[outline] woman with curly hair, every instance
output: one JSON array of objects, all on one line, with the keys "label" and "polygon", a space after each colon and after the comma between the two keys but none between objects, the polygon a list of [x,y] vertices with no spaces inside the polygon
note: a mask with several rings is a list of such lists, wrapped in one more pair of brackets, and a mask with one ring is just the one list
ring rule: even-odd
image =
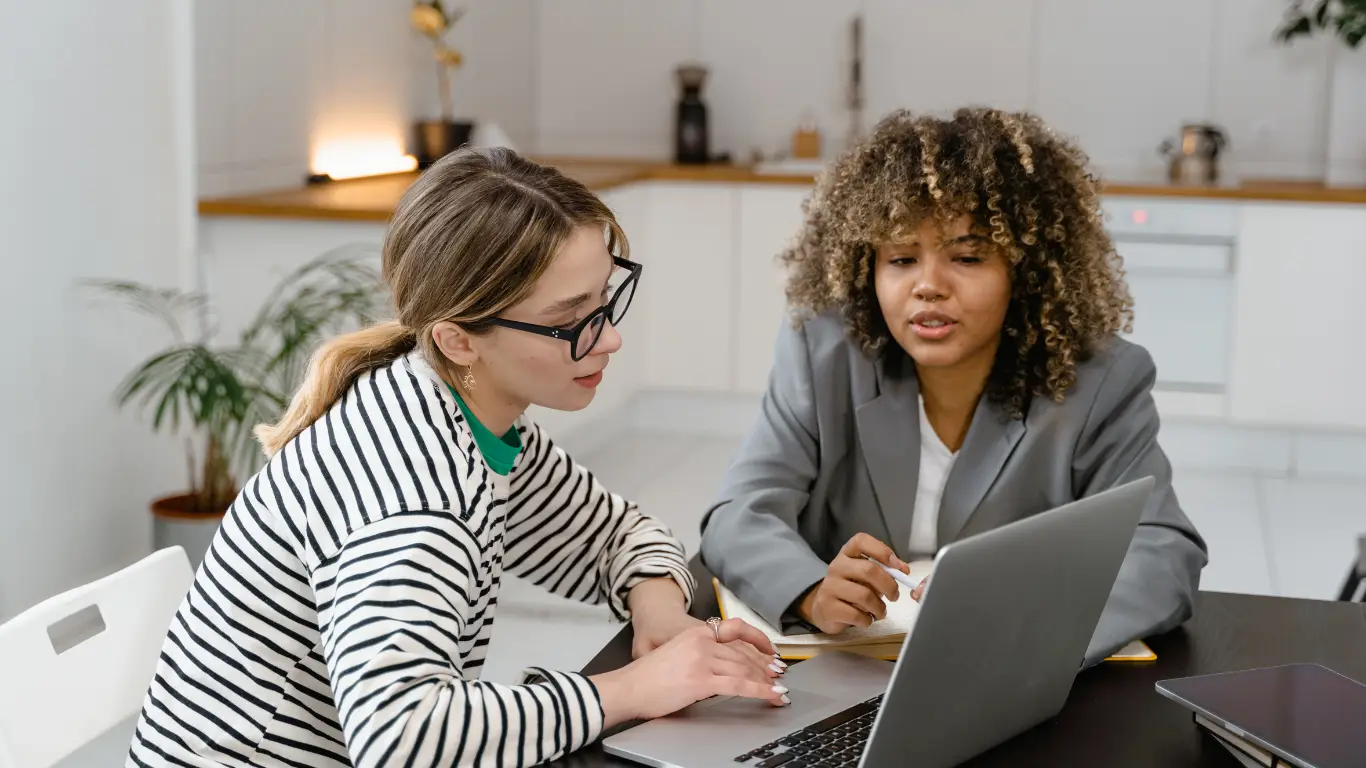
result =
[{"label": "woman with curly hair", "polygon": [[1156,368],[1147,351],[1117,336],[1131,324],[1131,301],[1118,255],[1102,224],[1098,180],[1087,171],[1085,155],[1033,115],[964,108],[947,120],[895,112],[829,169],[806,204],[804,227],[781,258],[789,269],[788,300],[799,317],[780,336],[763,408],[703,525],[702,558],[717,576],[775,627],[803,623],[831,633],[885,616],[884,596],[897,599],[897,583],[864,555],[908,573],[905,561],[927,558],[951,542],[1149,475],[1156,483],[1086,657],[1093,665],[1131,640],[1171,629],[1188,619],[1208,551],[1171,490],[1171,466],[1157,442],[1159,420],[1151,394]]}]

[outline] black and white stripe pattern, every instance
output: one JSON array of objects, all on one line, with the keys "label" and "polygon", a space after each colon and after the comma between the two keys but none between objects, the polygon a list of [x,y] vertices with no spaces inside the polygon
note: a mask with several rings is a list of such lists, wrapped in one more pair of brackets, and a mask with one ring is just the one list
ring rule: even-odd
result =
[{"label": "black and white stripe pattern", "polygon": [[515,687],[479,681],[504,568],[563,596],[591,603],[607,601],[614,615],[625,620],[627,591],[645,578],[673,577],[690,601],[694,587],[681,546],[665,527],[608,491],[525,417],[517,424],[525,447],[514,471],[505,478],[489,471],[457,406],[436,374],[417,352],[362,377],[336,406],[286,447],[248,483],[230,510],[172,625],[143,708],[127,765],[247,766],[532,765],[551,760],[595,740],[603,725],[602,708],[593,685],[583,675],[536,669],[544,681]]}]

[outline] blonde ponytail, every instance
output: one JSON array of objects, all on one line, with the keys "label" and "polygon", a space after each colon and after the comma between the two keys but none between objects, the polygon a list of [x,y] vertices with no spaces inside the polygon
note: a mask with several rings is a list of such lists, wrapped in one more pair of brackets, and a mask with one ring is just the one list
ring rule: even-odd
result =
[{"label": "blonde ponytail", "polygon": [[417,335],[398,321],[388,321],[330,339],[313,354],[304,380],[281,419],[275,425],[263,424],[256,426],[254,433],[268,457],[273,455],[327,412],[362,374],[391,362],[415,348]]}]

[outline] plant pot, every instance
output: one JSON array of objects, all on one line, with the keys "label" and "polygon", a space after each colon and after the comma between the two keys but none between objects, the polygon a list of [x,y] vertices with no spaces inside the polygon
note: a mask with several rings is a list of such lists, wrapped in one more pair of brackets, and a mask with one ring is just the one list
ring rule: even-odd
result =
[{"label": "plant pot", "polygon": [[1366,50],[1351,50],[1341,46],[1335,48],[1335,62],[1330,74],[1330,101],[1328,107],[1327,164],[1324,181],[1330,186],[1366,186],[1366,101],[1360,97],[1366,87]]},{"label": "plant pot", "polygon": [[191,495],[183,494],[156,499],[151,506],[153,517],[153,539],[154,551],[175,545],[183,547],[193,567],[197,569],[202,561],[223,519],[226,509],[207,513],[194,510]]},{"label": "plant pot", "polygon": [[473,133],[474,123],[469,121],[421,121],[415,124],[415,130],[417,150],[415,154],[420,168],[426,168],[442,157],[469,142]]}]

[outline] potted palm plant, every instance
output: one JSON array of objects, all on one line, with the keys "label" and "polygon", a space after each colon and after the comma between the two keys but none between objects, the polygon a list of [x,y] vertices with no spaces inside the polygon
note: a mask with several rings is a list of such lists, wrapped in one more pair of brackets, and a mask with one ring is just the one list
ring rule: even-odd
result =
[{"label": "potted palm plant", "polygon": [[[1366,69],[1361,58],[1338,58],[1335,52],[1334,63],[1329,72],[1327,128],[1328,132],[1327,160],[1324,180],[1325,184],[1359,186],[1366,177],[1366,166],[1359,161],[1338,162],[1336,158],[1361,157],[1363,138],[1351,114],[1366,84]],[[1366,0],[1291,0],[1282,22],[1275,32],[1275,40],[1288,44],[1298,38],[1322,35],[1332,35],[1340,40],[1342,47],[1338,52],[1355,52],[1366,38]]]},{"label": "potted palm plant", "polygon": [[1309,36],[1321,31],[1331,29],[1347,47],[1354,49],[1366,38],[1366,0],[1317,0],[1306,5],[1305,0],[1293,0],[1275,34],[1278,41],[1287,42],[1299,36]]},{"label": "potted palm plant", "polygon": [[[138,364],[117,388],[115,398],[120,407],[132,406],[150,417],[152,431],[168,431],[184,439],[189,489],[152,501],[154,548],[182,545],[197,566],[239,488],[239,480],[258,469],[263,457],[251,434],[254,425],[279,418],[302,377],[313,349],[324,336],[375,320],[387,305],[381,281],[371,259],[338,252],[323,255],[289,274],[270,292],[254,317],[230,344],[214,345],[215,330],[207,327],[208,306],[204,296],[196,293],[115,280],[91,281],[91,285],[164,322],[172,343]],[[195,324],[205,328],[193,336],[185,330]]]}]

